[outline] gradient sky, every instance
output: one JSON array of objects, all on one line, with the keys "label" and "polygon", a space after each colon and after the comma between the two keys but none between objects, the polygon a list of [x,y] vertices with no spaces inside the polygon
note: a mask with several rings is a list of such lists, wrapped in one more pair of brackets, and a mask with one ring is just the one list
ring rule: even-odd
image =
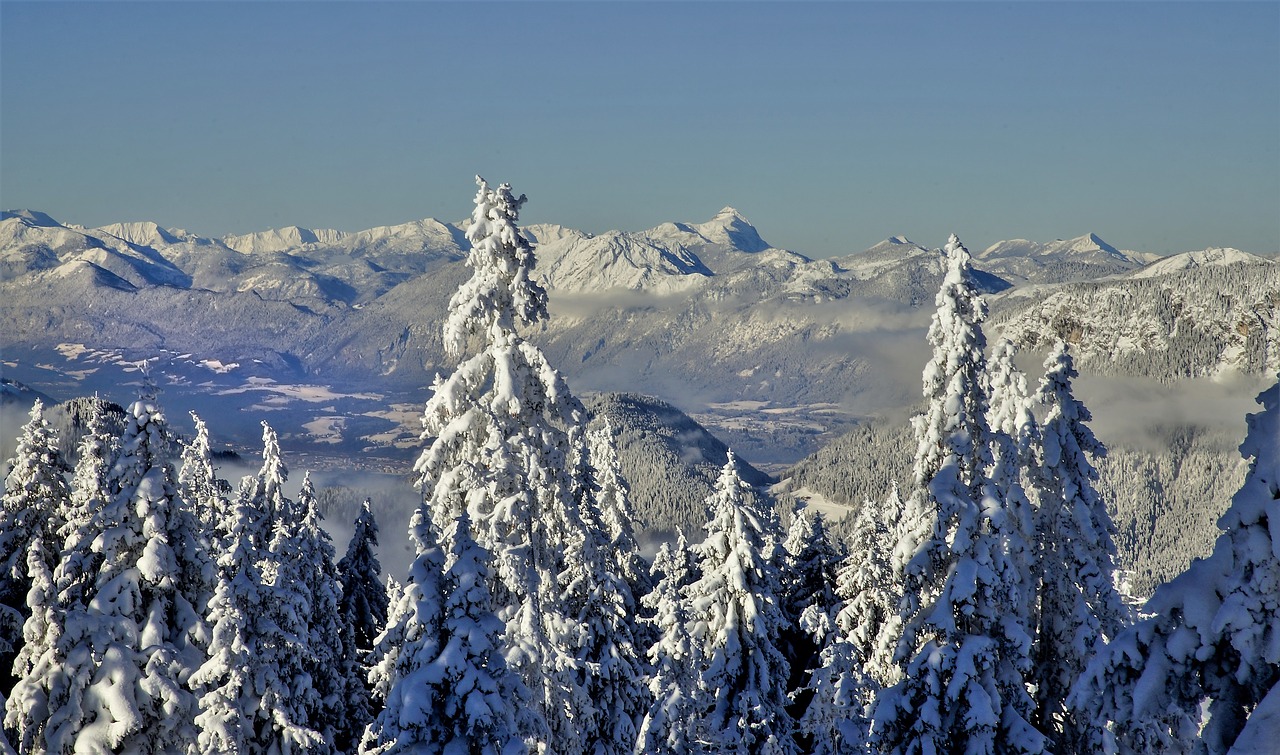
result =
[{"label": "gradient sky", "polygon": [[741,210],[771,243],[818,257],[858,251],[894,233],[937,247],[954,230],[975,250],[1006,237],[1048,240],[1095,232],[1118,247],[1167,253],[1220,245],[1270,253],[1280,249],[1280,2],[975,3],[348,3],[336,2],[32,3],[0,2],[0,205],[44,210],[60,220],[88,225],[144,219],[210,236],[290,225],[356,230],[429,216],[450,220],[469,214],[477,172],[529,195],[524,222],[556,222],[590,231],[640,230],[667,220],[704,221],[726,204]]}]

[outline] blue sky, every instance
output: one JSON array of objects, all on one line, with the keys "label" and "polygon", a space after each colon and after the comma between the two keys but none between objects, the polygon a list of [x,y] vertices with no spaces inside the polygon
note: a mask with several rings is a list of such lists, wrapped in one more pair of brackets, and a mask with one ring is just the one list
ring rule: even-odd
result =
[{"label": "blue sky", "polygon": [[556,222],[590,231],[643,229],[667,220],[704,221],[725,205],[736,206],[774,243],[815,257],[849,253],[896,233],[936,246],[953,230],[974,249],[1014,236],[1044,241],[1093,231],[1119,247],[1165,253],[1221,245],[1266,252],[1280,249],[1280,3],[1179,2],[885,3],[343,3],[337,2],[27,3],[5,0],[0,5],[0,204],[44,210],[61,220],[89,225],[145,219],[211,236],[292,224],[353,230],[426,216],[457,220],[469,212],[475,172],[529,194],[525,222]]}]

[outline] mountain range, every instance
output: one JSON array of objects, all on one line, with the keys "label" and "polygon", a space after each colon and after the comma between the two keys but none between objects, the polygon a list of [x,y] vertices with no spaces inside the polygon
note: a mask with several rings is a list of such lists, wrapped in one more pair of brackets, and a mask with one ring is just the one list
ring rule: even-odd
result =
[{"label": "mountain range", "polygon": [[[450,294],[468,274],[463,261],[469,247],[461,224],[427,219],[353,233],[293,227],[213,239],[143,221],[85,228],[30,210],[15,210],[0,219],[0,347],[7,373],[41,390],[117,389],[134,362],[152,357],[156,381],[212,406],[297,413],[283,433],[317,451],[390,450],[417,434],[412,419],[378,404],[420,402],[435,372],[447,368],[438,332]],[[740,212],[727,207],[704,223],[665,223],[645,231],[592,234],[549,223],[524,228],[537,247],[537,274],[550,291],[552,318],[529,334],[580,391],[637,391],[670,401],[733,440],[743,454],[775,469],[799,459],[860,416],[896,411],[918,398],[920,369],[928,354],[924,334],[942,272],[942,252],[897,235],[862,252],[832,259],[815,259],[768,244]],[[1225,369],[1273,375],[1278,363],[1276,305],[1280,300],[1280,268],[1272,259],[1216,248],[1166,257],[1118,250],[1093,233],[1048,243],[1003,241],[973,255],[976,275],[992,306],[992,334],[1003,332],[1035,351],[1053,334],[1078,342],[1087,370],[1152,377],[1220,375]]]}]

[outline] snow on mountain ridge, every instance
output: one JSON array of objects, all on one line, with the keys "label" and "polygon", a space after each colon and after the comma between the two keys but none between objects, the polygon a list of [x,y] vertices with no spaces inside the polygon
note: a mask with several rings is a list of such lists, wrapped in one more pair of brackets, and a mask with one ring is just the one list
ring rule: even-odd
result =
[{"label": "snow on mountain ridge", "polygon": [[712,273],[695,254],[682,246],[671,248],[656,243],[642,236],[614,231],[594,236],[566,234],[540,244],[537,252],[539,260],[534,272],[551,289],[584,292],[618,288],[670,293],[698,285]]},{"label": "snow on mountain ridge", "polygon": [[1134,259],[1131,255],[1122,252],[1099,237],[1096,233],[1091,232],[1078,237],[1064,240],[1060,239],[1050,242],[1037,242],[1025,239],[1014,239],[999,241],[974,256],[978,259],[993,259],[1013,257],[1037,257],[1060,256],[1074,257],[1106,255],[1124,261],[1130,261]]},{"label": "snow on mountain ridge", "polygon": [[1170,274],[1204,266],[1226,266],[1236,264],[1276,264],[1274,260],[1252,254],[1233,248],[1214,248],[1186,252],[1161,258],[1130,274],[1126,277],[1137,279],[1153,277]]},{"label": "snow on mountain ridge", "polygon": [[345,232],[329,229],[309,229],[296,226],[287,227],[239,235],[224,235],[220,240],[229,247],[243,253],[281,252],[308,244],[317,243],[333,244],[349,235]]},{"label": "snow on mountain ridge", "polygon": [[45,213],[28,209],[15,209],[11,210],[4,210],[0,216],[0,220],[4,220],[15,219],[24,222],[27,226],[48,227],[60,227],[64,225]]},{"label": "snow on mountain ridge", "polygon": [[156,248],[157,244],[170,245],[181,243],[181,239],[172,232],[149,221],[115,223],[93,229],[95,231],[106,233],[133,244]]},{"label": "snow on mountain ridge", "polygon": [[5,211],[0,224],[0,272],[5,277],[15,277],[57,268],[80,260],[110,273],[135,286],[154,284],[182,287],[190,284],[190,277],[150,246],[135,244],[113,235],[61,224],[44,213],[27,210]]}]

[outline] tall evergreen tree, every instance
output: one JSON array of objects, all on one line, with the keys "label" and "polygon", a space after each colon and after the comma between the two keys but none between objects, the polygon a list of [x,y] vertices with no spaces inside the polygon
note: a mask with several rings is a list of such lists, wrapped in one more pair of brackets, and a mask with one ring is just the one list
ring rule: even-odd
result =
[{"label": "tall evergreen tree", "polygon": [[559,576],[564,613],[576,622],[578,635],[569,641],[577,650],[578,684],[585,698],[579,725],[581,752],[593,755],[631,755],[637,736],[637,716],[647,697],[644,682],[645,672],[639,660],[640,652],[636,645],[635,614],[636,603],[626,581],[615,572],[616,562],[606,534],[597,523],[588,520],[578,533],[569,538],[564,568]]},{"label": "tall evergreen tree", "polygon": [[883,753],[1043,752],[1045,739],[1030,725],[1031,701],[1026,689],[1031,639],[1023,613],[1027,575],[1019,571],[1018,554],[1027,549],[1000,489],[986,477],[992,464],[985,384],[985,340],[980,326],[987,310],[974,285],[968,252],[953,234],[947,245],[948,270],[936,300],[937,306],[928,335],[935,352],[924,372],[925,413],[913,421],[919,443],[914,467],[917,488],[906,505],[904,534],[895,551],[895,568],[906,588],[898,609],[903,623],[896,656],[906,662],[904,679],[878,696],[874,712],[873,744]]},{"label": "tall evergreen tree", "polygon": [[875,692],[900,680],[901,669],[893,660],[893,630],[899,589],[895,589],[891,561],[893,531],[902,505],[895,482],[883,505],[866,500],[854,519],[848,556],[840,564],[836,574],[833,604],[823,613],[811,606],[801,617],[801,624],[821,640],[817,667],[813,671],[807,687],[814,696],[798,722],[801,730],[811,740],[810,750],[816,755],[841,755],[866,752],[870,726],[869,715]]},{"label": "tall evergreen tree", "polygon": [[778,535],[774,514],[745,495],[732,452],[707,503],[711,513],[705,540],[695,548],[701,577],[687,588],[692,623],[691,633],[701,674],[693,695],[691,724],[697,734],[700,748],[714,752],[755,753],[765,755],[796,753],[794,723],[788,711],[785,687],[791,670],[777,644],[786,620],[780,604],[781,580],[773,561]]},{"label": "tall evergreen tree", "polygon": [[119,455],[108,474],[108,500],[92,514],[88,528],[95,537],[90,545],[98,570],[87,590],[84,610],[73,602],[66,603],[65,636],[67,643],[65,655],[77,679],[73,692],[49,718],[59,720],[58,738],[49,738],[49,750],[160,752],[180,751],[192,737],[195,700],[186,687],[187,679],[203,658],[200,596],[187,578],[205,573],[204,552],[181,547],[195,540],[194,524],[177,495],[173,469],[167,458],[168,429],[153,396],[147,395],[130,407]]},{"label": "tall evergreen tree", "polygon": [[1034,399],[1029,395],[1026,377],[1016,365],[1017,345],[1007,338],[1000,338],[993,347],[986,380],[989,398],[988,423],[993,432],[1002,432],[1012,439],[1017,450],[1018,467],[1032,467],[1035,446],[1039,443],[1039,429],[1033,411]]},{"label": "tall evergreen tree", "polygon": [[861,755],[866,752],[870,724],[867,717],[870,695],[875,686],[865,675],[863,667],[857,663],[856,648],[839,633],[829,614],[811,606],[801,618],[804,628],[818,638],[820,645],[817,666],[811,671],[805,691],[811,696],[797,722],[798,729],[808,743],[804,751],[812,755]]},{"label": "tall evergreen tree", "polygon": [[679,534],[675,544],[663,543],[653,561],[651,577],[656,587],[641,600],[653,617],[648,621],[654,626],[657,638],[646,653],[653,670],[649,680],[650,702],[639,729],[635,752],[640,753],[660,753],[666,755],[685,755],[692,752],[694,739],[689,725],[695,681],[694,674],[698,663],[689,633],[689,611],[683,591],[692,581],[690,556],[683,534]]},{"label": "tall evergreen tree", "polygon": [[9,461],[3,497],[0,501],[0,631],[5,632],[0,637],[0,694],[8,693],[14,681],[9,673],[15,656],[22,644],[22,625],[29,613],[25,602],[32,580],[28,568],[28,549],[37,538],[44,543],[45,569],[51,572],[57,561],[57,535],[70,500],[70,491],[62,473],[66,465],[59,451],[56,434],[43,417],[43,403],[37,399],[32,408],[29,421],[22,429],[14,455]]},{"label": "tall evergreen tree", "polygon": [[631,506],[629,488],[623,477],[615,443],[612,425],[606,417],[601,427],[588,434],[590,465],[599,489],[596,496],[601,522],[610,542],[610,548],[616,563],[615,572],[629,584],[631,595],[637,598],[649,593],[653,587],[649,569],[642,556],[636,539],[634,514]]},{"label": "tall evergreen tree", "polygon": [[61,551],[61,558],[54,572],[55,585],[65,609],[82,608],[87,604],[87,590],[98,570],[100,555],[94,553],[91,545],[96,535],[92,527],[94,514],[109,500],[108,477],[115,456],[117,439],[109,436],[102,402],[94,401],[89,406],[85,434],[82,439],[72,484],[71,503],[56,541]]},{"label": "tall evergreen tree", "polygon": [[194,412],[190,412],[196,428],[195,439],[183,446],[178,478],[179,489],[183,498],[194,511],[204,536],[213,550],[220,550],[227,530],[231,512],[226,496],[229,491],[229,485],[217,476],[213,463],[208,429],[206,423]]},{"label": "tall evergreen tree", "polygon": [[902,626],[896,610],[902,587],[895,577],[892,559],[898,522],[903,507],[897,483],[893,482],[888,496],[882,505],[866,500],[855,517],[849,555],[842,563],[836,576],[836,596],[839,601],[835,622],[844,639],[851,645],[855,666],[864,670],[867,677],[878,687],[891,686],[901,679],[901,668],[894,660],[896,634]]},{"label": "tall evergreen tree", "polygon": [[1002,338],[995,345],[986,374],[986,383],[989,399],[988,422],[991,432],[990,438],[992,465],[987,471],[988,478],[1003,498],[1007,515],[1017,535],[1009,540],[1009,556],[1015,569],[1027,577],[1021,591],[1025,604],[1018,611],[1028,619],[1028,628],[1033,626],[1038,601],[1037,580],[1034,573],[1037,564],[1035,510],[1026,484],[1034,476],[1027,471],[1034,466],[1034,446],[1040,442],[1040,435],[1027,393],[1025,377],[1015,364],[1016,346],[1008,339]]},{"label": "tall evergreen tree", "polygon": [[309,610],[304,663],[317,697],[310,711],[311,727],[316,730],[340,752],[347,752],[357,742],[370,717],[362,666],[357,656],[354,630],[341,611],[342,591],[338,569],[334,562],[335,551],[330,536],[322,527],[314,487],[308,473],[304,478],[296,504],[301,515],[295,547],[288,552],[293,563],[295,578],[304,586]]},{"label": "tall evergreen tree", "polygon": [[227,536],[227,549],[218,561],[219,577],[214,597],[210,600],[207,621],[213,631],[207,662],[192,676],[191,685],[199,693],[198,738],[191,752],[231,752],[263,755],[291,752],[328,752],[333,745],[310,725],[317,698],[307,666],[310,650],[302,646],[309,638],[309,596],[301,592],[294,566],[282,566],[282,551],[302,519],[282,490],[288,476],[275,431],[263,422],[263,463],[257,476],[243,479]]},{"label": "tall evergreen tree", "polygon": [[534,739],[545,739],[545,732],[536,731],[543,719],[527,706],[529,694],[520,679],[506,668],[500,638],[505,627],[494,615],[488,594],[487,556],[470,535],[470,518],[464,511],[446,532],[450,550],[447,562],[429,512],[420,506],[412,519],[410,533],[418,553],[373,654],[376,665],[370,677],[385,706],[366,730],[359,749],[361,754],[434,753],[451,740],[457,749],[445,752],[485,753],[524,752],[527,732],[534,730]]},{"label": "tall evergreen tree", "polygon": [[64,614],[59,604],[53,576],[48,570],[44,543],[38,536],[27,550],[28,572],[32,583],[26,600],[30,613],[24,624],[23,633],[25,642],[14,664],[19,680],[5,704],[4,728],[12,731],[21,753],[47,753],[46,728],[56,721],[50,708],[50,695],[57,697],[67,682],[66,671],[55,650],[61,644]]},{"label": "tall evergreen tree", "polygon": [[359,750],[362,755],[390,753],[399,749],[410,752],[416,743],[428,741],[439,733],[426,720],[436,706],[436,690],[430,679],[429,665],[439,654],[443,607],[445,555],[429,510],[424,505],[418,507],[411,521],[409,534],[417,552],[405,582],[391,606],[387,626],[378,638],[371,659],[374,664],[369,676],[375,699],[382,701],[383,708],[364,733]]},{"label": "tall evergreen tree", "polygon": [[370,499],[366,498],[354,524],[354,530],[345,555],[337,564],[339,579],[342,585],[341,613],[353,628],[356,647],[365,654],[372,650],[376,638],[386,626],[389,601],[387,590],[380,578],[382,568],[375,552],[378,542],[378,526],[372,512]]},{"label": "tall evergreen tree", "polygon": [[1150,752],[1223,754],[1229,752],[1256,706],[1280,685],[1280,382],[1258,395],[1262,410],[1247,417],[1248,430],[1239,452],[1251,462],[1244,482],[1218,523],[1221,533],[1209,558],[1197,560],[1182,574],[1157,589],[1142,609],[1143,619],[1126,627],[1093,659],[1071,696],[1069,709],[1085,720],[1087,737],[1080,751],[1133,754]]},{"label": "tall evergreen tree", "polygon": [[[375,717],[385,703],[388,692],[395,681],[396,665],[400,650],[400,645],[404,643],[408,612],[416,609],[416,603],[404,600],[407,586],[388,574],[387,581],[388,607],[387,623],[382,632],[375,638],[373,647],[365,660],[368,667],[366,678]],[[412,539],[413,526],[410,531]]]},{"label": "tall evergreen tree", "polygon": [[92,670],[92,659],[81,634],[86,626],[85,615],[102,556],[91,548],[96,537],[94,514],[108,502],[107,481],[118,439],[109,436],[102,401],[90,401],[72,484],[70,503],[55,539],[41,547],[43,560],[45,552],[53,551],[56,564],[47,587],[34,585],[27,598],[34,614],[28,619],[23,655],[13,666],[19,678],[14,693],[9,725],[20,731],[22,752],[44,753],[52,741],[55,751],[69,742],[79,721],[78,704]]},{"label": "tall evergreen tree", "polygon": [[[834,590],[840,555],[827,535],[824,521],[820,514],[807,510],[799,510],[795,514],[781,551],[782,583],[781,603],[786,622],[781,638],[781,647],[791,668],[790,690],[796,690],[806,684],[806,676],[816,667],[818,651],[833,628],[830,611],[836,602]],[[807,612],[811,617],[806,623],[803,618]],[[804,623],[812,625],[807,630]]]},{"label": "tall evergreen tree", "polygon": [[1037,573],[1041,581],[1038,630],[1034,655],[1035,724],[1050,737],[1054,751],[1060,755],[1092,751],[1083,739],[1082,724],[1065,705],[1069,691],[1097,649],[1128,623],[1127,609],[1115,585],[1115,530],[1102,497],[1094,487],[1099,476],[1089,460],[1105,456],[1106,450],[1086,424],[1092,418],[1088,409],[1073,395],[1072,382],[1077,375],[1067,344],[1060,340],[1045,362],[1046,373],[1038,392],[1039,401],[1048,408],[1041,430],[1041,459],[1034,478],[1040,503],[1037,520]]},{"label": "tall evergreen tree", "polygon": [[590,481],[580,478],[585,410],[541,351],[518,335],[517,326],[546,318],[546,292],[529,277],[534,261],[532,247],[515,224],[524,198],[515,198],[506,184],[494,189],[480,178],[476,208],[467,232],[472,277],[454,293],[444,331],[444,345],[451,355],[461,356],[472,343],[479,348],[446,379],[438,378],[425,412],[423,438],[432,440],[416,464],[420,487],[438,530],[445,530],[464,510],[472,518],[477,542],[494,557],[492,596],[506,630],[507,662],[530,687],[534,708],[547,724],[525,731],[526,736],[566,755],[577,753],[594,716],[583,678],[597,672],[584,661],[588,651],[579,617],[567,612],[561,598],[561,577],[577,536],[585,526],[598,526],[599,516],[582,508],[592,497]]},{"label": "tall evergreen tree", "polygon": [[412,752],[433,753],[474,753],[478,755],[512,755],[525,752],[526,747],[516,725],[516,708],[527,701],[527,692],[519,678],[506,668],[500,645],[500,637],[504,627],[492,612],[487,573],[488,554],[471,538],[469,517],[464,512],[445,536],[450,545],[444,581],[444,600],[439,651],[423,680],[436,686],[437,691],[426,729],[432,734]]}]

